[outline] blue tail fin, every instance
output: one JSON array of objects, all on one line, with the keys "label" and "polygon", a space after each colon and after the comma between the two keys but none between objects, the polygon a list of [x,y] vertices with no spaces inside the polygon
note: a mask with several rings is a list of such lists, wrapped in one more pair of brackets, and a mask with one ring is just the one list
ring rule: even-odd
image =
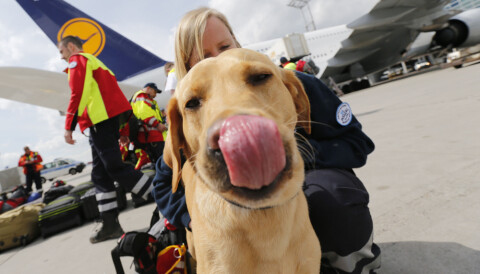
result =
[{"label": "blue tail fin", "polygon": [[61,0],[16,0],[35,22],[45,33],[51,41],[56,45],[61,38],[69,35],[73,35],[78,37],[84,41],[84,51],[95,55],[115,73],[117,80],[121,81],[138,74],[144,72],[163,66],[165,61],[123,36],[69,4]]}]

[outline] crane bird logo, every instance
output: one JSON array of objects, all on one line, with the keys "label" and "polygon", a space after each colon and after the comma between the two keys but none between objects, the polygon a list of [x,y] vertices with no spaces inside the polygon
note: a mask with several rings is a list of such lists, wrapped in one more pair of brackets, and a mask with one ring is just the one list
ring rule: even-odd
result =
[{"label": "crane bird logo", "polygon": [[57,35],[57,39],[59,42],[62,38],[70,35],[78,37],[82,42],[84,51],[93,55],[98,56],[102,51],[105,45],[106,39],[105,34],[101,26],[96,22],[90,19],[84,18],[75,18],[66,22],[60,29]]}]

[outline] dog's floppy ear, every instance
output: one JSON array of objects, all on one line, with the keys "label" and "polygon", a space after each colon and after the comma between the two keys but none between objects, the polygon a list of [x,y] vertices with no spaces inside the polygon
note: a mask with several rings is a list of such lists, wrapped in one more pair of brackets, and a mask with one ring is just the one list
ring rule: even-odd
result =
[{"label": "dog's floppy ear", "polygon": [[181,160],[180,149],[184,148],[185,141],[183,131],[183,120],[178,107],[177,100],[175,97],[172,97],[169,102],[167,108],[167,116],[169,127],[167,138],[164,149],[163,158],[166,164],[171,168],[173,173],[172,180],[172,192],[176,192],[179,183],[181,178],[181,174],[182,164]]},{"label": "dog's floppy ear", "polygon": [[300,80],[296,77],[294,72],[288,70],[282,69],[283,81],[288,90],[289,90],[294,102],[297,114],[297,126],[302,126],[309,135],[311,133],[310,114],[310,105],[308,97],[306,93]]}]

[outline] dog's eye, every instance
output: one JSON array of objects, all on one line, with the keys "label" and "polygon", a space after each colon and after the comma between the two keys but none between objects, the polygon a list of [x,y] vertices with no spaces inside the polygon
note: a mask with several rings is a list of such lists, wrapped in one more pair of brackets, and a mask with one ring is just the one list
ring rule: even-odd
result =
[{"label": "dog's eye", "polygon": [[189,109],[194,109],[199,107],[200,105],[200,100],[197,98],[193,98],[188,101],[187,102],[185,105],[186,108]]},{"label": "dog's eye", "polygon": [[273,74],[265,73],[262,73],[258,74],[253,74],[248,77],[248,82],[253,85],[257,85],[265,83],[272,75]]}]

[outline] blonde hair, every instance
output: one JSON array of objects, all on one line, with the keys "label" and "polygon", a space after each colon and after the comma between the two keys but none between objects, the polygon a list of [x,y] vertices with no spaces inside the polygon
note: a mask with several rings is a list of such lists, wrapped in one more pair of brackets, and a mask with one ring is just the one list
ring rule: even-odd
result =
[{"label": "blonde hair", "polygon": [[185,76],[190,69],[188,64],[191,57],[194,52],[196,51],[200,60],[204,60],[203,49],[203,36],[206,26],[207,19],[212,16],[216,17],[224,23],[235,41],[237,47],[241,47],[236,39],[231,27],[224,15],[217,10],[205,7],[202,7],[186,13],[179,23],[175,36],[175,70],[176,76],[179,82]]},{"label": "blonde hair", "polygon": [[165,75],[169,75],[168,74],[174,67],[174,63],[170,62],[166,62],[164,65],[164,66]]}]

